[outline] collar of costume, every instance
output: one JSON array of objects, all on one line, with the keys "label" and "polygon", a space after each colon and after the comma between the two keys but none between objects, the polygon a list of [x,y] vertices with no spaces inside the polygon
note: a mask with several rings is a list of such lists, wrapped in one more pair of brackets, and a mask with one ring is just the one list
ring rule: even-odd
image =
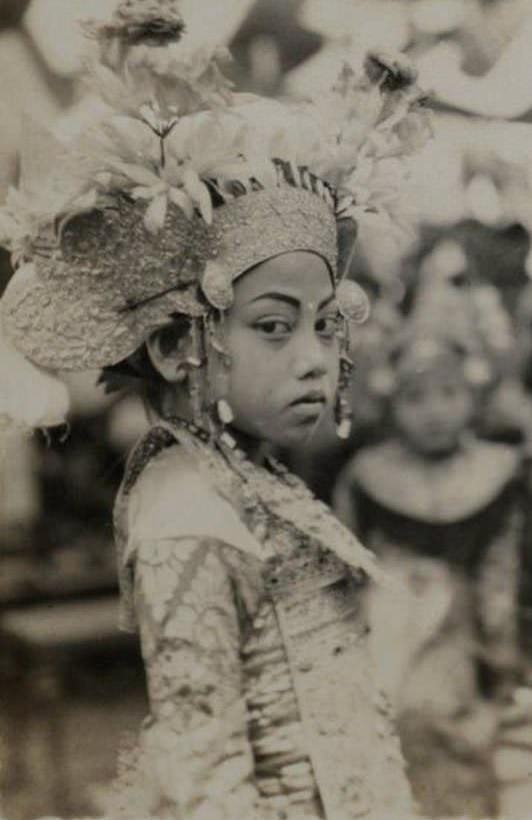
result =
[{"label": "collar of costume", "polygon": [[[95,56],[88,68],[88,78],[101,103],[93,124],[63,143],[33,123],[25,123],[20,189],[11,189],[0,215],[0,242],[11,250],[16,270],[0,303],[3,329],[11,344],[34,364],[51,370],[81,370],[114,365],[136,351],[153,331],[177,312],[198,320],[231,307],[235,279],[255,264],[287,251],[308,250],[324,258],[336,284],[349,265],[358,222],[380,215],[386,230],[398,222],[398,196],[406,170],[401,159],[414,152],[428,136],[429,127],[414,73],[401,59],[372,54],[358,70],[346,64],[330,94],[304,104],[290,105],[235,93],[219,68],[225,56],[220,48],[186,55],[181,40],[184,28],[177,0],[157,0],[147,6],[122,0],[109,23],[92,23],[87,27],[95,42]],[[365,313],[363,294],[350,290],[344,313],[355,320]]]},{"label": "collar of costume", "polygon": [[[175,418],[157,423],[139,443],[131,455],[115,509],[115,524],[119,554],[120,581],[124,607],[124,626],[132,627],[130,559],[138,541],[144,537],[175,538],[185,534],[220,539],[267,563],[273,569],[284,560],[279,548],[292,533],[300,544],[314,543],[331,552],[355,573],[362,572],[375,582],[387,583],[386,575],[377,566],[373,553],[363,547],[356,537],[340,523],[329,507],[314,497],[302,480],[290,473],[284,465],[270,458],[265,466],[254,465],[226,436],[213,441],[208,433],[181,419]],[[277,593],[284,588],[284,581],[278,576],[275,586]],[[168,461],[161,460],[161,454],[172,447]],[[286,577],[286,586],[292,587],[297,579]],[[181,502],[176,506],[176,492]]]}]

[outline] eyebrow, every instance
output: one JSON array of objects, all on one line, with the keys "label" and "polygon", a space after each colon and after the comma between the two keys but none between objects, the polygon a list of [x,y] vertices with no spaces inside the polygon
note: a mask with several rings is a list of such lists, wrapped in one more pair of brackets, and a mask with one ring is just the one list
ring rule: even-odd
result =
[{"label": "eyebrow", "polygon": [[[253,303],[263,299],[269,299],[281,301],[297,309],[301,306],[301,301],[297,298],[281,292],[266,292],[252,299],[250,303]],[[318,307],[318,311],[322,310],[332,302],[335,298],[335,292],[330,292],[332,293],[320,303]]]}]

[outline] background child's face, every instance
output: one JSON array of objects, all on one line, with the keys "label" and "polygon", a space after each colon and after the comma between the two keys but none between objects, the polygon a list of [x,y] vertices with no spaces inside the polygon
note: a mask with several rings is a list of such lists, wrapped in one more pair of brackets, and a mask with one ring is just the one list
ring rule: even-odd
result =
[{"label": "background child's face", "polygon": [[392,410],[397,430],[404,438],[407,444],[422,455],[437,456],[452,452],[458,445],[461,435],[471,422],[474,409],[474,402],[471,389],[466,382],[458,364],[455,368],[448,366],[442,370],[428,371],[411,375],[402,379],[392,403]]},{"label": "background child's face", "polygon": [[338,377],[337,307],[328,266],[319,256],[298,250],[264,262],[237,280],[235,287],[235,299],[226,319],[226,340],[232,361],[228,399],[234,414],[234,427],[256,438],[282,446],[291,446],[304,440],[314,431],[326,408],[333,403]]}]

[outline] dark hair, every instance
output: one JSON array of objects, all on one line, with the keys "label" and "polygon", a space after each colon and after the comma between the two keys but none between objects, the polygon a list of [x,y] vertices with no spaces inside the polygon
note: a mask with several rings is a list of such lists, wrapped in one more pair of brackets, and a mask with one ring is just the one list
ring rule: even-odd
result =
[{"label": "dark hair", "polygon": [[[113,365],[104,367],[101,371],[98,383],[103,385],[106,393],[125,390],[138,393],[148,406],[160,413],[162,408],[162,401],[167,387],[167,383],[153,364],[147,350],[147,346],[144,342],[133,354]],[[191,320],[183,314],[173,314],[169,319],[169,323],[158,329],[160,350],[164,355],[168,355],[178,348],[180,342],[190,332]]]}]

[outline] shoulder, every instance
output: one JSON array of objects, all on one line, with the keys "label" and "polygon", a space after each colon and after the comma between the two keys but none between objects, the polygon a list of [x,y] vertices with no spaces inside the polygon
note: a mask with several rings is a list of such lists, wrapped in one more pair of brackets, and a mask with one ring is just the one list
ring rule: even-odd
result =
[{"label": "shoulder", "polygon": [[391,441],[361,451],[350,466],[351,483],[379,504],[395,512],[429,521],[443,523],[461,519],[477,513],[497,499],[521,474],[522,457],[519,448],[484,441],[474,438],[460,457],[438,472],[424,469],[421,465],[406,456],[399,442]]},{"label": "shoulder", "polygon": [[202,538],[228,544],[258,557],[261,549],[255,538],[240,518],[234,506],[220,494],[201,468],[198,462],[182,444],[176,442],[160,452],[151,459],[138,477],[126,500],[126,529],[129,542],[138,543],[145,540],[181,539]]},{"label": "shoulder", "polygon": [[520,447],[479,440],[475,440],[475,445],[472,452],[472,460],[479,472],[479,482],[489,491],[492,486],[495,490],[505,484],[517,475],[522,465],[522,451]]},{"label": "shoulder", "polygon": [[399,443],[394,440],[388,440],[380,444],[362,448],[356,455],[348,466],[346,477],[354,484],[368,491],[375,487],[383,486],[387,487],[404,478],[405,462]]},{"label": "shoulder", "polygon": [[[471,493],[472,501],[472,506],[479,509],[495,500],[511,486],[516,486],[523,481],[523,452],[522,447],[484,441],[476,440],[471,456],[470,466],[468,472],[474,480],[470,482],[470,486],[466,496]],[[468,489],[467,482],[464,482],[464,489]]]}]

